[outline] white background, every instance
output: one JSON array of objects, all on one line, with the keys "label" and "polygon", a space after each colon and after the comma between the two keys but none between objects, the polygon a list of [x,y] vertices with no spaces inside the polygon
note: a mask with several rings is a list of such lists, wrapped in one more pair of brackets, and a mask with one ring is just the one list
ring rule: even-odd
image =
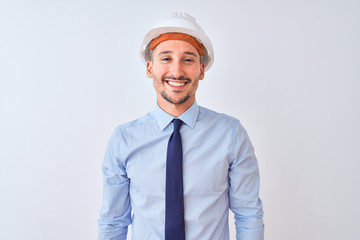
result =
[{"label": "white background", "polygon": [[[137,118],[152,110],[155,104],[155,95],[151,80],[146,77],[145,68],[139,57],[139,47],[145,33],[159,20],[172,11],[188,12],[194,16],[212,40],[215,52],[215,62],[200,84],[197,97],[199,105],[237,117],[247,129],[256,151],[261,171],[261,194],[264,204],[267,240],[318,240],[359,239],[360,191],[359,185],[360,101],[360,2],[355,0],[253,1],[157,1],[99,1],[39,1],[0,0],[0,220],[0,239],[20,239],[85,240],[97,238],[97,221],[102,195],[101,165],[108,138],[117,125]],[[230,230],[234,236],[233,223]]]}]

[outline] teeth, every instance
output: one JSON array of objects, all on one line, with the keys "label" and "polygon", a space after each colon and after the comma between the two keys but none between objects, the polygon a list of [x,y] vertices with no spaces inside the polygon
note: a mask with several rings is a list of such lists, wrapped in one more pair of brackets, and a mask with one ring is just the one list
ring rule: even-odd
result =
[{"label": "teeth", "polygon": [[173,86],[180,87],[178,86],[183,86],[186,84],[182,82],[175,82],[169,81],[168,83]]}]

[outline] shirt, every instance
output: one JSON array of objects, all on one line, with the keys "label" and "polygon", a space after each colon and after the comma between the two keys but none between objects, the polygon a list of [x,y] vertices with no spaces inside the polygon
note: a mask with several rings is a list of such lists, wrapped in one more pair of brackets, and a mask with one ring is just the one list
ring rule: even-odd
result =
[{"label": "shirt", "polygon": [[[235,214],[236,239],[247,240],[262,240],[264,236],[264,231],[262,202],[259,197],[259,173],[257,161],[251,143],[245,130],[237,119],[224,114],[220,114],[197,105],[196,100],[193,105],[179,117],[184,123],[180,130],[182,138],[183,156],[183,179],[185,234],[187,240],[229,240],[228,216],[230,208]],[[126,240],[127,226],[132,223],[132,236],[134,240],[164,240],[165,224],[165,200],[166,158],[168,141],[174,129],[171,121],[175,118],[164,111],[157,105],[155,110],[138,119],[120,126],[116,128],[109,141],[105,155],[102,169],[103,173],[103,202],[98,222],[99,240]]]}]

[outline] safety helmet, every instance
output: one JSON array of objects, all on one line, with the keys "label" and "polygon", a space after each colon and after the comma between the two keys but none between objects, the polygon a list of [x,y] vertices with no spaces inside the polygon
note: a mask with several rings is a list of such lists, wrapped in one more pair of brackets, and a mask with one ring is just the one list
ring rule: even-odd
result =
[{"label": "safety helmet", "polygon": [[212,45],[210,40],[203,30],[196,22],[195,18],[190,15],[186,13],[177,13],[175,12],[166,17],[166,18],[155,25],[145,36],[141,46],[140,52],[141,58],[145,64],[151,59],[150,51],[149,46],[152,40],[160,35],[165,33],[176,32],[182,33],[190,35],[194,37],[204,46],[205,50],[205,55],[201,57],[203,62],[205,66],[205,72],[209,69],[213,63],[214,59],[214,54]]}]

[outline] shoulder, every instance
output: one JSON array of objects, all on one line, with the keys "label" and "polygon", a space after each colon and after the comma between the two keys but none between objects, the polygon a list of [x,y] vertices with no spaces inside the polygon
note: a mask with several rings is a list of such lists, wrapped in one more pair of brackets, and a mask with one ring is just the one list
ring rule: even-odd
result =
[{"label": "shoulder", "polygon": [[151,128],[155,126],[156,125],[156,121],[153,115],[153,112],[150,112],[145,115],[129,122],[118,125],[115,129],[113,134],[119,136],[133,133],[140,132],[142,129],[147,128]]},{"label": "shoulder", "polygon": [[201,106],[199,106],[199,118],[200,122],[202,120],[210,123],[211,122],[216,123],[216,125],[220,126],[225,129],[225,128],[230,129],[233,131],[245,131],[244,127],[243,127],[238,118],[229,115],[224,113],[220,113]]},{"label": "shoulder", "polygon": [[199,106],[199,117],[204,118],[208,120],[220,121],[224,122],[233,123],[238,122],[240,121],[236,118],[232,116],[222,113],[217,112],[201,106]]}]

